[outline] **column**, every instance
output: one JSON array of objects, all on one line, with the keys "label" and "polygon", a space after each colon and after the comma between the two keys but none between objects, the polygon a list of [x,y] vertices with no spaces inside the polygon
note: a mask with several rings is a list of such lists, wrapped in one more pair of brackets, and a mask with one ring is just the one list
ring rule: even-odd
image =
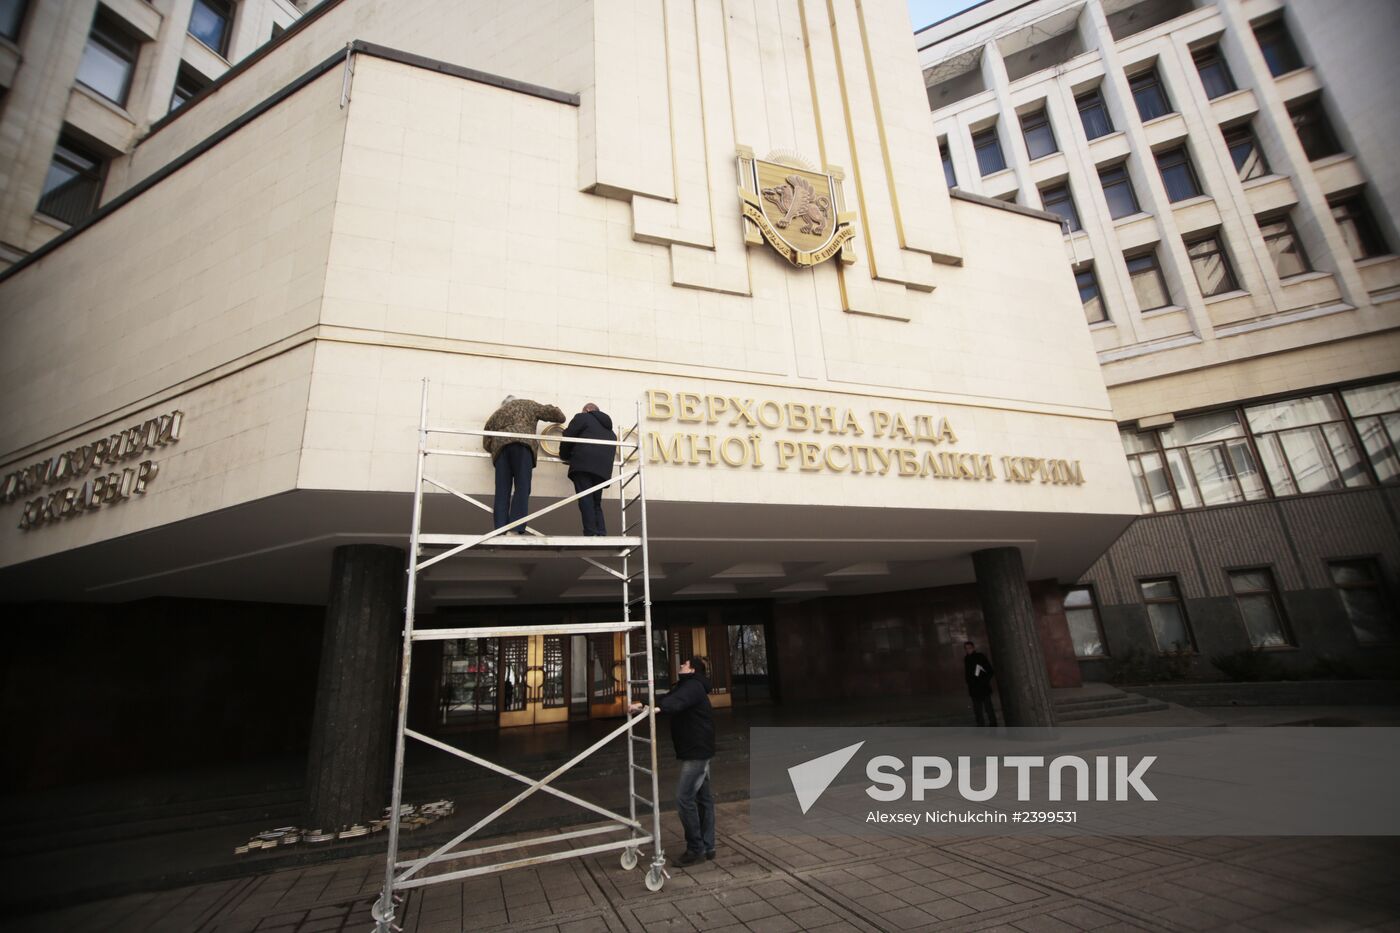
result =
[{"label": "column", "polygon": [[982,608],[1005,724],[1009,726],[1054,726],[1055,720],[1051,694],[1032,604],[1025,577],[1020,551],[1015,546],[978,550],[972,554],[978,595]]},{"label": "column", "polygon": [[373,545],[345,545],[334,550],[307,774],[307,803],[305,827],[332,831],[381,816],[389,801],[396,693],[401,643],[405,554],[398,548]]}]

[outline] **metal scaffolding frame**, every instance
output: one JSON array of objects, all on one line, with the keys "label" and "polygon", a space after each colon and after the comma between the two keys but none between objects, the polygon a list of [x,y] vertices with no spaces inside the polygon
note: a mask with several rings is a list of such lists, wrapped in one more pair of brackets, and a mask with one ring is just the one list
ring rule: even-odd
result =
[{"label": "metal scaffolding frame", "polygon": [[[649,890],[659,891],[667,878],[660,829],[651,604],[645,489],[642,467],[640,404],[634,425],[613,441],[569,437],[569,443],[606,445],[617,448],[617,475],[484,534],[431,534],[422,532],[425,483],[491,514],[492,507],[425,472],[429,457],[490,457],[486,452],[430,446],[430,438],[501,437],[519,440],[557,440],[558,436],[430,427],[428,420],[428,380],[424,379],[421,398],[393,776],[384,887],[372,910],[378,933],[401,930],[394,922],[401,891],[620,849],[623,870],[637,867],[644,843],[650,842],[652,854],[645,882]],[[621,632],[623,642],[622,667],[626,709],[623,722],[603,738],[537,780],[406,727],[413,645],[421,641],[542,635],[582,635]],[[603,623],[415,629],[415,606],[419,574],[438,563],[483,552],[520,550],[539,555],[580,558],[619,582],[622,597],[621,620]],[[399,861],[399,839],[406,737],[527,785],[515,796],[424,858]],[[563,799],[607,820],[607,825],[468,849],[455,848],[539,791]],[[626,816],[558,789],[551,783],[580,762],[624,735],[627,752],[628,807]],[[612,486],[619,488],[620,536],[549,536],[527,527],[525,535],[511,533],[537,518]],[[480,864],[469,868],[432,875],[420,873],[435,864],[566,842],[624,831],[628,837],[565,850]],[[632,716],[633,688],[645,689],[644,711]],[[649,779],[650,798],[638,793],[637,774]],[[639,806],[652,812],[649,833],[638,813]],[[636,661],[644,660],[645,677],[635,676]],[[643,649],[633,650],[633,634],[642,635]],[[638,762],[637,745],[645,746],[645,764]]]}]

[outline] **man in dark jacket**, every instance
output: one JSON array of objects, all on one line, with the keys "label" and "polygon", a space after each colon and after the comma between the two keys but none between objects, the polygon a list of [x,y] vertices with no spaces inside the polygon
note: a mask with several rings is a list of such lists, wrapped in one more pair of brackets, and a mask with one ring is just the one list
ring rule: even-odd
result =
[{"label": "man in dark jacket", "polygon": [[977,725],[996,727],[998,723],[991,696],[991,682],[993,671],[989,661],[984,654],[976,650],[975,644],[968,640],[965,644],[965,678],[969,694],[973,702]]},{"label": "man in dark jacket", "polygon": [[[577,493],[601,483],[611,476],[617,448],[600,444],[579,444],[566,441],[560,443],[560,458],[569,464],[568,475]],[[564,437],[616,441],[610,417],[599,409],[596,404],[589,402],[570,421],[564,432]],[[604,491],[600,489],[578,500],[584,536],[604,536],[606,532],[602,504]]]},{"label": "man in dark jacket", "polygon": [[[715,856],[715,804],[710,781],[710,763],[715,751],[715,735],[711,704],[707,698],[710,690],[708,659],[696,657],[679,664],[679,677],[656,707],[657,712],[670,714],[672,739],[681,767],[676,793],[678,811],[685,835],[687,849],[677,862],[684,867]],[[643,705],[635,702],[630,709],[634,715]]]},{"label": "man in dark jacket", "polygon": [[[491,456],[495,470],[494,527],[499,528],[529,514],[529,501],[532,473],[537,461],[538,440],[486,436],[482,438],[484,448]],[[518,434],[536,434],[539,421],[561,423],[566,419],[558,407],[508,395],[486,422],[484,430]],[[513,529],[518,535],[527,531],[523,524]]]}]

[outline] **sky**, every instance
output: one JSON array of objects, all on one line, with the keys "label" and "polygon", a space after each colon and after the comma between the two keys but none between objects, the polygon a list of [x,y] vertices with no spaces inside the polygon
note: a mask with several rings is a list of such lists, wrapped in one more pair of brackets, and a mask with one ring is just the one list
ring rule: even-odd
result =
[{"label": "sky", "polygon": [[978,0],[908,0],[911,22],[916,30],[974,5]]}]

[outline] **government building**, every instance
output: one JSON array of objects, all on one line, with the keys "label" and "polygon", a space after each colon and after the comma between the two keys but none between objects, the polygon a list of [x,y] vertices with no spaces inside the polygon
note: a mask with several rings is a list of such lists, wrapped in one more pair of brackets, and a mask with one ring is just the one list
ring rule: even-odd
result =
[{"label": "government building", "polygon": [[1165,677],[1394,675],[1397,659],[1396,581],[1400,578],[1400,334],[1399,178],[1394,159],[1400,116],[1390,94],[1400,75],[1390,44],[1400,31],[1400,7],[1383,0],[1335,3],[1300,0],[989,1],[920,31],[916,37],[945,179],[950,188],[1056,213],[1062,220],[1065,264],[1074,276],[1129,463],[1142,517],[1064,594],[1085,679],[1155,679]]},{"label": "government building", "polygon": [[[1394,511],[1394,260],[1385,162],[1373,155],[1393,117],[1374,94],[1357,100],[1358,141],[1331,100],[1322,61],[1274,83],[1250,8],[989,3],[913,36],[903,3],[799,0],[748,6],[639,0],[238,2],[7,3],[6,42],[26,52],[9,71],[0,142],[18,152],[0,213],[9,267],[0,274],[0,379],[9,403],[0,430],[0,579],[15,641],[6,658],[6,788],[38,788],[106,774],[306,753],[313,787],[347,754],[375,775],[393,711],[422,389],[434,425],[477,430],[507,394],[577,410],[593,401],[636,438],[645,467],[658,676],[695,654],[712,658],[716,705],[914,698],[963,692],[963,641],[991,648],[1010,722],[1051,722],[1050,689],[1113,676],[1135,655],[1188,662],[1208,677],[1212,654],[1264,648],[1293,663],[1381,664],[1396,562]],[[625,675],[618,639],[526,635],[417,645],[409,725],[433,736],[619,715]],[[615,621],[616,589],[594,564],[520,551],[439,566],[418,582],[419,628]],[[1287,108],[1297,87],[1319,90],[1338,150],[1310,163]],[[1219,122],[1249,120],[1268,169],[1255,180],[1228,174]],[[1239,90],[1212,102],[1180,57],[1212,37]],[[426,530],[484,534],[491,520],[445,492],[428,497]],[[533,477],[536,510],[574,492],[548,443]],[[438,479],[489,502],[490,462],[461,456]],[[1164,110],[1139,114],[1129,87],[1143,62],[1154,62]],[[1120,166],[1135,204],[1121,216],[1095,180]],[[1089,140],[1075,99],[1099,92],[1108,132]],[[531,524],[550,536],[579,533],[572,504]],[[1187,173],[1147,171],[1158,148],[1182,152]],[[311,815],[331,825],[364,818],[330,809]],[[1160,303],[1135,264],[1149,256]],[[31,42],[52,64],[31,73]],[[1050,134],[1032,147],[1034,110]],[[1276,214],[1292,240],[1269,239]],[[1213,235],[1215,266],[1196,244]]]}]

